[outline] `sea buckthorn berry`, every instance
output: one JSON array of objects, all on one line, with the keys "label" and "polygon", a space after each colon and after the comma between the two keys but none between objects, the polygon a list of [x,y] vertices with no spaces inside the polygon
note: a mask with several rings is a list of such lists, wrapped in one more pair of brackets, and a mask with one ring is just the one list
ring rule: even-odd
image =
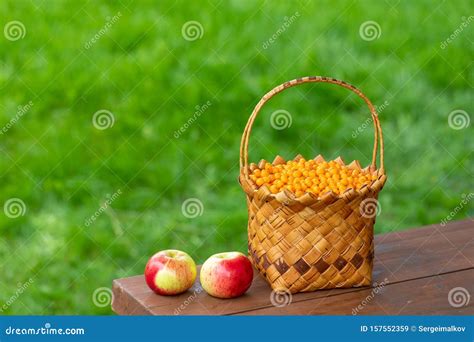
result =
[{"label": "sea buckthorn berry", "polygon": [[276,185],[272,185],[271,187],[270,185],[270,191],[274,194],[278,192],[279,190],[277,186]]},{"label": "sea buckthorn berry", "polygon": [[355,168],[351,168],[334,161],[327,162],[323,161],[307,160],[302,158],[298,161],[290,161],[284,164],[274,165],[270,163],[265,163],[262,168],[256,168],[250,173],[250,178],[258,187],[267,186],[273,194],[277,193],[286,189],[299,197],[305,193],[312,193],[316,196],[321,197],[331,191],[337,195],[341,195],[349,189],[354,189],[358,190],[373,183],[377,178],[377,174],[369,171]]}]

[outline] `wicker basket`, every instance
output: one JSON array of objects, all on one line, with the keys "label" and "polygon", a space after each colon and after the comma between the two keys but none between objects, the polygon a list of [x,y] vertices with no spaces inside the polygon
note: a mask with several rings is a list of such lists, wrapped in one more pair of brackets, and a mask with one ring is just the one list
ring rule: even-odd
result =
[{"label": "wicker basket", "polygon": [[[293,293],[324,289],[366,286],[371,284],[374,251],[373,242],[373,228],[378,207],[377,197],[386,180],[383,163],[383,140],[382,131],[375,108],[362,92],[350,84],[332,78],[315,76],[299,78],[279,85],[263,96],[250,116],[242,137],[240,151],[240,172],[239,181],[246,194],[248,209],[248,247],[251,260],[256,269],[265,277],[274,290],[284,290]],[[311,193],[306,193],[298,198],[288,189],[273,195],[266,185],[258,188],[249,177],[249,173],[257,167],[263,167],[265,160],[260,161],[259,165],[248,163],[248,142],[254,120],[265,103],[275,95],[290,87],[309,82],[324,82],[338,85],[352,91],[365,101],[371,113],[375,129],[372,163],[364,169],[377,176],[376,180],[358,190],[349,189],[339,196],[331,192],[318,197]],[[378,147],[380,147],[380,168],[375,167]],[[273,162],[274,165],[285,163],[283,157],[277,156]],[[347,167],[362,169],[358,161],[353,161]],[[343,160],[339,157],[335,161],[344,165]],[[315,160],[324,160],[319,155]],[[302,158],[298,155],[295,160]]]}]

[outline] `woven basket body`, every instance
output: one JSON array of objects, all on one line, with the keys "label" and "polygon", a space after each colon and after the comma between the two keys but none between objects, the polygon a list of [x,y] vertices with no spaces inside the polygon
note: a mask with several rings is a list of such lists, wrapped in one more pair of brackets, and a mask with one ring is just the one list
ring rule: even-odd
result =
[{"label": "woven basket body", "polygon": [[[242,138],[241,149],[241,168],[239,180],[247,198],[248,212],[248,244],[250,259],[255,267],[275,290],[288,290],[292,293],[312,291],[319,289],[354,287],[371,285],[371,279],[374,253],[373,238],[373,228],[379,208],[377,197],[387,179],[383,167],[383,141],[381,129],[375,109],[368,99],[356,88],[344,82],[330,78],[320,77],[305,77],[282,84],[265,95],[257,105],[250,118]],[[287,88],[305,82],[327,82],[342,86],[353,91],[367,103],[371,112],[375,129],[375,139],[372,163],[364,169],[378,176],[371,184],[358,190],[349,189],[340,196],[330,192],[318,197],[311,193],[306,193],[298,198],[291,192],[286,190],[273,195],[267,187],[257,187],[249,178],[249,172],[264,165],[264,159],[258,164],[248,164],[248,140],[253,122],[264,103],[276,94]],[[381,167],[377,170],[376,163],[377,151],[379,146]],[[274,165],[286,162],[282,157],[277,156],[273,162]],[[361,169],[360,164],[355,160],[347,167]],[[344,164],[342,158],[337,158],[336,162]],[[320,155],[315,160],[323,160]],[[295,160],[302,158],[298,155]]]}]

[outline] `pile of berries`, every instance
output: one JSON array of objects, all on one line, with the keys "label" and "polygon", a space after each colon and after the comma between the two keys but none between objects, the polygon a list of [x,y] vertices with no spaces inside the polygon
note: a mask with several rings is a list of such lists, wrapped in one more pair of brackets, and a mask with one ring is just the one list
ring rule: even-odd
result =
[{"label": "pile of berries", "polygon": [[262,169],[258,168],[253,170],[250,176],[251,180],[259,187],[263,186],[267,186],[273,194],[277,193],[286,189],[292,192],[298,197],[307,192],[320,196],[327,192],[331,191],[338,195],[350,188],[359,189],[363,186],[371,184],[378,176],[369,172],[357,169],[352,169],[346,166],[333,161],[328,162],[324,161],[306,160],[302,158],[297,161],[289,161],[285,164],[273,165],[267,162]]}]

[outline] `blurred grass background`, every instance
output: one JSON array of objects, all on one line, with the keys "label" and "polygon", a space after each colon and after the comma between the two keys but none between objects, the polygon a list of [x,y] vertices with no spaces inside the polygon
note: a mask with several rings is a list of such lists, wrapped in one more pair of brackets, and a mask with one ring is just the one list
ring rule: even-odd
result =
[{"label": "blurred grass background", "polygon": [[[153,1],[5,1],[0,4],[1,27],[13,20],[21,21],[26,29],[25,37],[13,42],[0,36],[0,126],[8,124],[20,107],[32,101],[33,107],[0,137],[1,204],[12,198],[19,198],[26,204],[26,215],[15,218],[0,214],[0,305],[16,297],[3,314],[108,314],[111,308],[95,306],[91,296],[98,287],[110,287],[113,279],[141,273],[149,256],[160,249],[175,248],[188,251],[199,264],[210,254],[230,250],[246,251],[246,203],[237,181],[239,140],[248,116],[262,95],[279,83],[304,75],[327,75],[359,86],[378,107],[386,103],[380,115],[385,138],[388,181],[380,197],[382,211],[377,219],[376,233],[387,232],[442,221],[473,188],[472,127],[454,131],[448,124],[448,114],[457,108],[472,113],[472,27],[463,31],[444,49],[440,45],[467,19],[471,9],[469,1],[350,1],[268,1],[193,2]],[[342,154],[346,161],[358,159],[366,166],[370,161],[373,133],[371,125],[354,138],[352,133],[365,122],[369,114],[360,99],[332,85],[312,84],[286,90],[267,105],[256,122],[251,139],[251,160],[272,159],[277,153],[289,159],[299,153],[308,158],[320,153],[330,159]],[[284,130],[274,130],[270,124],[270,113],[283,108],[292,114],[292,126]],[[93,114],[102,108],[111,111],[115,119],[113,127],[98,131],[92,123]],[[204,206],[202,215],[192,219],[182,215],[181,205],[187,198],[198,198]],[[364,41],[358,33],[362,22],[376,21],[382,30],[379,39]],[[182,26],[193,19],[203,27],[202,38],[190,42],[182,37]],[[84,223],[118,189],[122,194],[90,226]],[[175,134],[207,100],[212,105],[176,139]],[[84,47],[115,14],[121,17],[89,48]],[[453,218],[459,220],[473,213],[466,205]],[[18,297],[17,289],[31,277],[34,283]],[[276,33],[292,15],[298,17],[282,32]],[[275,33],[278,38],[265,49],[264,45]]]}]

